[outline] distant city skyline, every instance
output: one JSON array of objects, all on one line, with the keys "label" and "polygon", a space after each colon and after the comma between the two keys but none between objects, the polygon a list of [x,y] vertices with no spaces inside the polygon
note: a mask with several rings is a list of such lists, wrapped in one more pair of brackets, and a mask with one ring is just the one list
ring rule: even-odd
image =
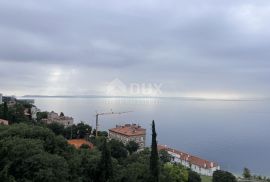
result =
[{"label": "distant city skyline", "polygon": [[[75,1],[29,0],[22,2],[18,0],[1,0],[0,6],[0,93],[7,95],[106,95],[106,87],[113,80],[117,78],[126,84],[137,83],[161,84],[162,96],[196,97],[224,99],[255,98],[261,98],[270,97],[270,50],[270,22],[270,2],[266,0],[253,1],[249,0],[232,1],[194,0],[189,1],[173,0],[166,1],[156,0],[137,1],[133,0],[127,1],[118,0],[114,1],[91,1],[79,0]],[[149,92],[149,97],[154,95]]]}]

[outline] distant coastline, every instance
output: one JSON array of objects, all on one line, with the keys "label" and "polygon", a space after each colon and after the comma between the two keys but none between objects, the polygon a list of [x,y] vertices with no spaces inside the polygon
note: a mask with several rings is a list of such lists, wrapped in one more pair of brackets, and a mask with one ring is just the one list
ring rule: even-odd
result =
[{"label": "distant coastline", "polygon": [[254,98],[236,99],[221,99],[209,98],[191,97],[165,97],[167,96],[162,97],[144,96],[115,96],[97,95],[23,95],[25,96],[21,96],[21,98],[110,98],[129,99],[173,99],[191,101],[266,101],[270,100],[270,98]]}]

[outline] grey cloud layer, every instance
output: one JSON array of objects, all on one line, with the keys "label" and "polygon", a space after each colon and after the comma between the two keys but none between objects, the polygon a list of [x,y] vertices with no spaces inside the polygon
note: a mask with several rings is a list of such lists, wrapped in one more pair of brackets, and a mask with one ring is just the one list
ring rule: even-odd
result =
[{"label": "grey cloud layer", "polygon": [[[104,79],[109,79],[113,77],[119,77],[128,80],[161,80],[166,83],[173,82],[177,84],[186,83],[185,89],[197,89],[201,86],[207,90],[219,88],[225,88],[242,91],[248,89],[258,91],[269,91],[268,80],[270,76],[269,48],[270,44],[269,22],[270,14],[270,2],[265,0],[251,1],[247,0],[231,1],[216,1],[212,0],[202,1],[197,0],[187,1],[119,1],[91,1],[81,0],[37,1],[1,0],[0,5],[0,63],[15,62],[23,63],[27,62],[42,65],[66,65],[100,70],[100,75],[105,71],[111,75]],[[99,71],[93,77],[100,78]],[[36,84],[35,80],[28,80],[32,84]],[[184,89],[182,85],[176,89]],[[2,70],[0,74],[5,75]],[[220,84],[221,80],[225,85]],[[167,86],[172,88],[177,86]]]}]

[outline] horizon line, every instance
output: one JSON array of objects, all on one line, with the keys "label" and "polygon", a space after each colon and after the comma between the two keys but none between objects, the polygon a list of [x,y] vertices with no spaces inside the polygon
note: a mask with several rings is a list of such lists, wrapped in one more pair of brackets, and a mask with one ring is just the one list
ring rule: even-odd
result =
[{"label": "horizon line", "polygon": [[22,96],[17,96],[20,98],[25,98],[29,97],[36,98],[117,98],[140,99],[171,99],[176,98],[174,99],[193,100],[208,100],[227,101],[257,101],[270,100],[270,97],[251,98],[210,98],[200,97],[182,96],[117,96],[99,95],[24,95]]}]

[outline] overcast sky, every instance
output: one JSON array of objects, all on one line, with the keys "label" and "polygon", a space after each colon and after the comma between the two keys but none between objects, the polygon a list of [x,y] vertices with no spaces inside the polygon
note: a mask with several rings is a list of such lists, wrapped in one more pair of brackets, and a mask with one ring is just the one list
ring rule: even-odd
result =
[{"label": "overcast sky", "polygon": [[77,95],[104,94],[107,84],[117,78],[127,85],[131,83],[155,83],[162,84],[161,90],[164,96],[197,96],[266,97],[270,97],[270,0],[191,0],[186,1],[178,0],[95,0],[0,0],[0,91],[6,95],[11,94],[19,95],[30,94],[59,95]]}]

